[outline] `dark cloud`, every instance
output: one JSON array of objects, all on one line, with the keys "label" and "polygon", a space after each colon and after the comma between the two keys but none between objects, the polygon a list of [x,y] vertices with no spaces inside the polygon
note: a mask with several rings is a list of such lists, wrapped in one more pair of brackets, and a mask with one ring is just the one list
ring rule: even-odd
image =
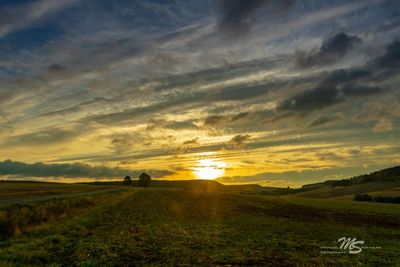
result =
[{"label": "dark cloud", "polygon": [[196,125],[191,121],[168,121],[164,119],[150,119],[148,124],[146,128],[148,130],[154,130],[158,128],[162,128],[178,130],[185,129],[196,129],[199,127]]},{"label": "dark cloud", "polygon": [[361,42],[361,39],[356,36],[351,36],[346,34],[342,32],[331,37],[327,39],[322,43],[321,47],[317,50],[313,50],[309,52],[300,51],[296,53],[295,58],[295,64],[300,67],[309,67],[319,65],[323,65],[332,63],[344,57],[350,50],[354,48],[356,44]]},{"label": "dark cloud", "polygon": [[345,102],[351,97],[361,97],[376,94],[383,92],[383,89],[379,87],[373,87],[354,84],[356,85],[347,85],[342,88],[338,87],[320,86],[313,89],[302,92],[291,97],[285,100],[278,106],[278,110],[301,112],[309,112],[329,107],[336,104]]},{"label": "dark cloud", "polygon": [[371,95],[379,93],[380,93],[384,90],[380,87],[376,86],[364,86],[356,84],[347,84],[341,88],[341,92],[345,95],[348,96],[364,96]]},{"label": "dark cloud", "polygon": [[307,125],[310,127],[318,127],[326,124],[344,119],[344,115],[341,113],[337,114],[331,115],[324,115],[320,116],[313,120]]},{"label": "dark cloud", "polygon": [[275,4],[280,10],[287,10],[294,4],[294,0],[228,0],[219,0],[219,7],[222,14],[221,15],[218,22],[218,28],[220,31],[234,35],[235,34],[239,35],[248,32],[255,21],[258,11],[267,5]]},{"label": "dark cloud", "polygon": [[52,128],[48,129],[42,131],[26,134],[8,137],[2,145],[4,146],[13,145],[25,146],[23,145],[42,145],[53,144],[61,142],[70,140],[75,137],[79,136],[83,132],[75,128],[73,129]]},{"label": "dark cloud", "polygon": [[380,68],[384,69],[395,68],[399,68],[400,66],[400,42],[398,41],[394,41],[386,47],[385,53],[381,56],[376,58],[374,62],[377,67]]},{"label": "dark cloud", "polygon": [[[9,160],[0,162],[0,175],[13,175],[31,177],[56,177],[79,178],[112,178],[123,177],[126,175],[138,176],[143,170],[133,170],[118,168],[113,168],[101,166],[92,166],[85,164],[78,163],[70,164],[47,164],[40,162],[31,164],[27,163]],[[163,170],[147,170],[153,177],[163,177],[172,174],[172,172]]]},{"label": "dark cloud", "polygon": [[321,84],[326,85],[337,85],[342,83],[356,81],[364,78],[368,78],[371,74],[369,71],[361,69],[352,69],[348,70],[340,69],[332,72],[327,75],[321,82]]},{"label": "dark cloud", "polygon": [[184,142],[183,141],[183,145],[199,145],[199,139],[197,136],[196,138],[189,140],[188,140]]},{"label": "dark cloud", "polygon": [[11,15],[10,14],[6,9],[2,8],[0,8],[0,31],[1,29],[1,28],[8,24],[12,19]]},{"label": "dark cloud", "polygon": [[249,140],[251,136],[249,135],[237,135],[233,137],[229,142],[229,144],[236,146],[240,146],[244,145],[245,142]]},{"label": "dark cloud", "polygon": [[255,85],[243,86],[243,85],[228,87],[215,91],[209,94],[208,97],[211,101],[240,101],[253,98],[258,97],[265,95],[272,89],[278,86],[282,86],[283,83],[269,82],[271,83],[265,84]]},{"label": "dark cloud", "polygon": [[115,138],[111,140],[111,144],[110,148],[116,151],[117,153],[126,151],[131,149],[133,145],[132,140],[128,137],[118,137],[120,138]]},{"label": "dark cloud", "polygon": [[255,120],[258,116],[258,114],[254,112],[242,112],[240,113],[228,115],[212,115],[206,118],[203,125],[206,126],[229,125],[240,124],[246,124],[251,122]]},{"label": "dark cloud", "polygon": [[213,126],[219,124],[224,123],[228,120],[226,120],[226,116],[218,115],[211,115],[205,119],[204,124],[206,126]]},{"label": "dark cloud", "polygon": [[304,91],[293,96],[285,100],[279,105],[278,110],[301,111],[308,111],[320,109],[327,107],[339,102],[341,97],[338,93],[337,88],[331,87],[320,86],[310,90]]},{"label": "dark cloud", "polygon": [[303,112],[307,112],[325,108],[333,105],[347,101],[351,97],[361,97],[376,94],[383,92],[382,88],[376,86],[372,86],[358,83],[365,78],[369,78],[370,73],[368,71],[360,70],[337,70],[326,76],[315,88],[301,92],[283,101],[278,105],[277,110],[286,111]]},{"label": "dark cloud", "polygon": [[53,64],[47,67],[47,68],[49,72],[62,72],[66,70],[67,68],[59,64]]},{"label": "dark cloud", "polygon": [[47,67],[47,70],[49,74],[58,78],[59,77],[68,77],[69,73],[69,71],[68,67],[64,66],[60,64],[52,64]]}]

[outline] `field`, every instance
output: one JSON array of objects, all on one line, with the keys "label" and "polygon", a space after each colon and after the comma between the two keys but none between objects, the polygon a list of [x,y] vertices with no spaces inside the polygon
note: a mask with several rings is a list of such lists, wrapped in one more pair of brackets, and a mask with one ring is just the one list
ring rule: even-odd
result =
[{"label": "field", "polygon": [[59,183],[39,182],[17,181],[0,181],[0,205],[23,202],[27,200],[35,201],[56,198],[92,194],[109,191],[117,190],[121,188],[121,186],[111,185],[92,186],[84,184],[65,184]]},{"label": "field", "polygon": [[[0,208],[0,228],[2,235],[0,246],[0,266],[7,266],[72,266],[152,266],[156,265],[169,266],[327,266],[400,266],[400,207],[394,204],[368,203],[294,197],[282,197],[255,195],[235,190],[196,191],[179,188],[153,188],[141,189],[128,187],[124,190],[26,203],[7,205]],[[367,249],[358,254],[321,254],[321,247],[338,246],[337,240],[343,236],[365,241],[364,246],[375,247]]]}]

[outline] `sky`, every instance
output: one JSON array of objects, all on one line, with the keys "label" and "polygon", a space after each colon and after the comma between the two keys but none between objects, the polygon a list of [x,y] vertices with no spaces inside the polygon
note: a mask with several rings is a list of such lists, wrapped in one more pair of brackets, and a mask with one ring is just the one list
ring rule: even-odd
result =
[{"label": "sky", "polygon": [[120,179],[126,175],[136,176],[144,171],[159,179],[214,179],[225,184],[256,183],[266,186],[300,186],[329,179],[342,179],[400,164],[400,91],[400,2],[388,0],[220,0],[1,0],[0,5],[0,179],[44,180],[67,182]]}]

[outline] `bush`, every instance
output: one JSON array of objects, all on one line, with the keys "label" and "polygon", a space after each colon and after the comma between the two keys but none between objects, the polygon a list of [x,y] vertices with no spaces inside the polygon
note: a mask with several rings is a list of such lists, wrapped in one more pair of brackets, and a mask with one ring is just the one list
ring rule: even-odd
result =
[{"label": "bush", "polygon": [[374,201],[373,197],[367,194],[356,194],[354,198],[354,200],[359,201],[368,201],[372,202]]},{"label": "bush", "polygon": [[151,177],[150,175],[146,173],[142,173],[141,175],[140,173],[138,184],[140,187],[144,187],[144,188],[149,186],[151,182]]},{"label": "bush", "polygon": [[378,196],[374,197],[374,199],[376,202],[391,203],[395,203],[400,204],[400,197],[387,197],[381,196]]},{"label": "bush", "polygon": [[132,183],[132,181],[131,176],[126,176],[123,181],[123,184],[126,185],[131,185]]},{"label": "bush", "polygon": [[15,226],[13,222],[7,215],[5,212],[0,212],[0,240],[6,240],[12,236],[14,232]]},{"label": "bush", "polygon": [[400,197],[395,197],[377,196],[373,197],[373,196],[366,194],[357,194],[356,196],[355,194],[354,200],[359,201],[379,202],[386,203],[396,203],[400,204]]}]

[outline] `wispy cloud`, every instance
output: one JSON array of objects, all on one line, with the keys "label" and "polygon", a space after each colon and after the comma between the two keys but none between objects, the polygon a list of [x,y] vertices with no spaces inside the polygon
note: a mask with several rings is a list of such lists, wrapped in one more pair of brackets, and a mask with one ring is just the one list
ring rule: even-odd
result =
[{"label": "wispy cloud", "polygon": [[15,5],[7,7],[0,8],[0,14],[2,15],[2,19],[0,21],[0,38],[8,33],[23,29],[30,26],[35,23],[49,15],[53,14],[78,3],[84,0],[39,0],[20,5]]}]

